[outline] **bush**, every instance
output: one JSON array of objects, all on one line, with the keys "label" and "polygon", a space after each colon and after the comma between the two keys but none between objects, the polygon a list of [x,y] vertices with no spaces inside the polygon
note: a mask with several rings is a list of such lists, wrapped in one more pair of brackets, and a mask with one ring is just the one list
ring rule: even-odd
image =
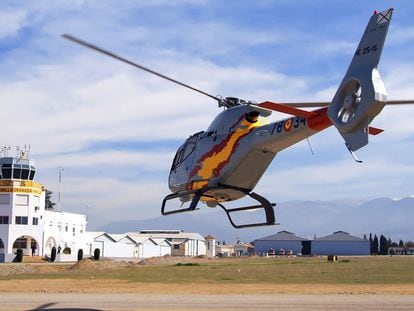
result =
[{"label": "bush", "polygon": [[51,252],[51,256],[50,261],[53,262],[55,261],[56,257],[56,247],[52,247]]},{"label": "bush", "polygon": [[100,256],[100,250],[101,249],[97,248],[94,250],[94,254],[93,259],[95,260],[99,260]]},{"label": "bush", "polygon": [[83,256],[83,249],[79,249],[78,252],[77,259],[78,261],[82,260]]},{"label": "bush", "polygon": [[71,253],[71,249],[68,247],[66,247],[64,248],[62,253],[65,254],[70,255]]},{"label": "bush", "polygon": [[22,262],[23,260],[23,250],[19,248],[20,249],[17,249],[16,253],[15,262]]}]

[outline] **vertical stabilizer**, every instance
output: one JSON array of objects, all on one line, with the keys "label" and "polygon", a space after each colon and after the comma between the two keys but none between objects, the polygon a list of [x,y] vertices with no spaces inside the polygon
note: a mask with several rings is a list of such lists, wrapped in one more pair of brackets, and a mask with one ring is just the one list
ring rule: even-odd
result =
[{"label": "vertical stabilizer", "polygon": [[387,99],[387,95],[384,84],[377,68],[379,62],[393,12],[392,8],[379,13],[375,12],[370,19],[349,67],[328,109],[328,116],[345,140],[347,147],[352,151],[357,150],[364,146],[368,143],[368,125],[382,110]]}]

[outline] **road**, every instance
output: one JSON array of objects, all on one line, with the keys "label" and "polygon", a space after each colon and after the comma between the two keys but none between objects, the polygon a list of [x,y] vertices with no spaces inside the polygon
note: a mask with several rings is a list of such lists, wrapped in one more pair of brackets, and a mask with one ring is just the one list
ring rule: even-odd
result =
[{"label": "road", "polygon": [[414,296],[410,295],[287,295],[280,294],[272,295],[185,295],[131,294],[121,293],[117,294],[99,293],[88,294],[71,292],[73,293],[0,293],[0,310],[93,310],[211,310],[293,310],[297,311],[312,310],[389,310],[397,311],[402,310],[414,310]]}]

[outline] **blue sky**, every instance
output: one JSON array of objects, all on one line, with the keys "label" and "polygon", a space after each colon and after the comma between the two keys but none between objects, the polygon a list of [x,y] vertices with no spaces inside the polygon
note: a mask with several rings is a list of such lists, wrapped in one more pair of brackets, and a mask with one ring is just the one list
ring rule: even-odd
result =
[{"label": "blue sky", "polygon": [[[70,33],[146,66],[213,94],[239,97],[256,101],[272,100],[277,102],[331,100],[346,70],[367,22],[373,11],[394,7],[395,11],[379,68],[390,99],[414,99],[414,29],[412,1],[92,1],[1,1],[0,8],[0,98],[3,109],[1,145],[31,145],[31,156],[36,160],[38,171],[37,180],[57,194],[59,167],[64,167],[62,186],[62,208],[69,211],[86,212],[112,219],[137,219],[158,216],[161,200],[168,192],[167,181],[170,165],[176,149],[189,134],[206,129],[219,110],[211,99],[172,84],[62,39],[61,34]],[[306,140],[279,154],[255,190],[278,202],[293,200],[369,199],[385,196],[399,198],[413,195],[414,167],[412,163],[414,134],[414,107],[386,107],[372,125],[386,129],[382,135],[371,138],[371,144],[357,154],[365,162],[359,165],[353,161],[336,129],[330,129],[310,139],[315,155],[311,154]],[[272,120],[285,117],[275,113]]]}]

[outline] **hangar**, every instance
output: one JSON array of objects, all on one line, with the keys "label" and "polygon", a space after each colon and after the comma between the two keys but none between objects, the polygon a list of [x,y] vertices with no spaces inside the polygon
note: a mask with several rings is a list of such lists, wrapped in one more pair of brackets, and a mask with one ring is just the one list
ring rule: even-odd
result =
[{"label": "hangar", "polygon": [[311,246],[311,251],[312,255],[370,255],[370,245],[369,240],[356,237],[351,235],[347,232],[343,231],[337,231],[330,235],[318,238],[312,241]]},{"label": "hangar", "polygon": [[255,253],[259,255],[270,254],[287,254],[291,250],[293,255],[370,255],[370,245],[368,240],[351,235],[347,232],[343,231],[337,231],[332,234],[311,240],[297,236],[293,233],[288,231],[281,231],[276,234],[254,240]]},{"label": "hangar", "polygon": [[204,238],[197,233],[189,233],[178,230],[148,230],[137,232],[130,232],[122,234],[112,234],[104,232],[87,232],[93,236],[93,248],[99,248],[101,256],[112,258],[145,258],[168,255],[177,256],[195,256],[206,255],[206,243]]},{"label": "hangar", "polygon": [[137,234],[142,237],[146,237],[155,240],[159,239],[163,239],[169,242],[171,249],[171,256],[195,256],[206,255],[206,242],[204,238],[198,233],[183,232],[182,230],[143,230],[138,233],[132,233]]},{"label": "hangar", "polygon": [[310,254],[310,240],[300,237],[296,236],[294,233],[286,231],[281,231],[276,234],[254,240],[255,253],[261,255],[276,252],[276,254],[285,252],[285,253],[291,250],[293,254],[302,254],[306,255]]}]

